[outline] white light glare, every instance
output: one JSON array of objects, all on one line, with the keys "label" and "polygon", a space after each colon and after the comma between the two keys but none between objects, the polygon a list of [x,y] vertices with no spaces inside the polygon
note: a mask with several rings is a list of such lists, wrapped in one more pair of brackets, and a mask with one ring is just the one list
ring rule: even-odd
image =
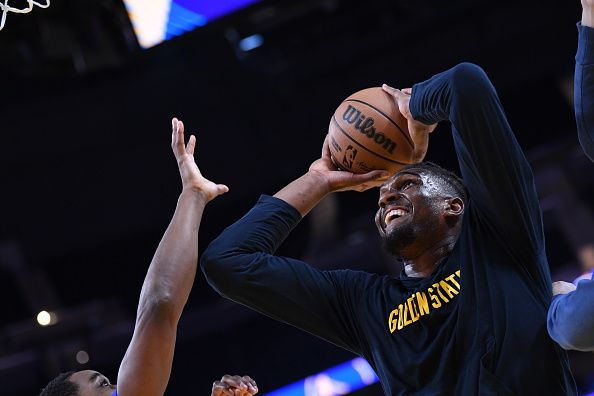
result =
[{"label": "white light glare", "polygon": [[242,39],[239,43],[239,47],[241,50],[246,52],[254,49],[261,46],[263,43],[264,39],[262,35],[258,34],[253,34],[255,35],[252,35]]},{"label": "white light glare", "polygon": [[77,352],[76,356],[76,360],[80,365],[85,364],[89,362],[89,355],[86,351],[82,350],[81,350]]},{"label": "white light glare", "polygon": [[38,313],[37,317],[37,321],[39,325],[43,326],[47,326],[51,324],[52,322],[52,315],[48,312],[44,310]]},{"label": "white light glare", "polygon": [[47,326],[56,324],[58,322],[58,318],[56,314],[54,312],[42,310],[38,313],[37,317],[37,321],[40,326]]}]

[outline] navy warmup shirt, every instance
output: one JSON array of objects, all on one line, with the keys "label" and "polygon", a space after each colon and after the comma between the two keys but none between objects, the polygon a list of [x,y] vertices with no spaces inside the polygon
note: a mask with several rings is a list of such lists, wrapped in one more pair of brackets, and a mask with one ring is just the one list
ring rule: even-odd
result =
[{"label": "navy warmup shirt", "polygon": [[284,201],[263,195],[253,209],[214,240],[202,255],[201,266],[210,284],[222,295],[276,319],[297,327],[366,358],[375,370],[387,395],[575,395],[576,391],[566,354],[548,335],[546,325],[547,310],[551,299],[551,280],[545,253],[541,214],[530,168],[508,124],[496,92],[483,70],[476,65],[464,63],[414,86],[410,106],[413,117],[427,124],[449,119],[462,175],[470,193],[459,239],[452,252],[428,278],[411,278],[403,274],[398,278],[350,270],[321,271],[299,260],[274,255],[277,248],[300,220],[299,212]]}]

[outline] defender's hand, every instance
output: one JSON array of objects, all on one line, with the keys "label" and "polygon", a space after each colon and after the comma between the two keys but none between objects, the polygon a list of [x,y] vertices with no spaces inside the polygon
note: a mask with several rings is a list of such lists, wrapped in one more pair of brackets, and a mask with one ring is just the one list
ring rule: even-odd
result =
[{"label": "defender's hand", "polygon": [[194,160],[194,153],[196,142],[195,136],[191,135],[187,144],[184,144],[184,124],[176,118],[172,118],[172,139],[171,146],[177,161],[184,191],[185,190],[191,190],[200,193],[205,197],[207,202],[228,191],[228,186],[221,184],[216,184],[203,177]]},{"label": "defender's hand", "polygon": [[567,294],[575,290],[576,290],[576,286],[572,283],[561,281],[557,281],[552,283],[553,291],[553,296],[555,296],[561,294]]},{"label": "defender's hand", "polygon": [[407,119],[408,129],[414,144],[414,149],[413,162],[416,163],[423,161],[428,149],[429,135],[436,128],[437,124],[427,125],[415,120],[414,119],[410,111],[409,105],[412,92],[412,88],[407,88],[400,90],[383,84],[382,89],[393,97],[402,115]]},{"label": "defender's hand", "polygon": [[256,382],[248,376],[238,376],[224,375],[220,381],[213,382],[211,396],[252,396],[259,392]]}]

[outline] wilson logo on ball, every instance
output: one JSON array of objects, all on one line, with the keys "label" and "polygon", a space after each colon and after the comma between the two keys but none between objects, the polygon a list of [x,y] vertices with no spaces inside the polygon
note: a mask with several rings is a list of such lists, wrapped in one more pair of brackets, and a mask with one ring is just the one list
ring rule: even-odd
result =
[{"label": "wilson logo on ball", "polygon": [[348,123],[354,126],[354,128],[371,139],[377,144],[381,146],[386,151],[391,154],[393,154],[397,144],[390,139],[381,132],[377,131],[374,125],[375,122],[373,118],[364,116],[362,112],[352,105],[348,105],[348,107],[343,114],[342,119]]}]

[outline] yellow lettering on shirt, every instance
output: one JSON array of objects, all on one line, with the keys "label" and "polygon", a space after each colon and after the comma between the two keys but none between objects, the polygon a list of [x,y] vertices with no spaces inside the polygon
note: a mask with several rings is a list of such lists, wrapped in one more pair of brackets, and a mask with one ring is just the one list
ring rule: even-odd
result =
[{"label": "yellow lettering on shirt", "polygon": [[430,297],[432,301],[431,306],[432,304],[433,308],[439,308],[441,307],[441,303],[437,295],[435,294],[433,294],[433,290],[432,288],[428,288],[428,290]]},{"label": "yellow lettering on shirt", "polygon": [[389,328],[391,333],[394,333],[392,332],[396,331],[398,320],[396,317],[398,316],[398,309],[395,309],[390,312],[389,321]]},{"label": "yellow lettering on shirt", "polygon": [[449,301],[449,299],[443,295],[440,289],[440,284],[438,283],[436,283],[432,285],[435,289],[437,293],[445,303],[448,303]]},{"label": "yellow lettering on shirt", "polygon": [[457,270],[456,272],[434,283],[425,290],[417,291],[409,296],[389,313],[388,322],[388,327],[391,333],[401,330],[405,327],[421,320],[423,316],[429,315],[434,311],[440,309],[454,300],[461,290],[460,277],[461,271]]},{"label": "yellow lettering on shirt", "polygon": [[442,289],[447,293],[450,298],[451,298],[455,297],[453,296],[459,293],[456,289],[451,286],[444,280],[443,280],[439,282],[439,283]]},{"label": "yellow lettering on shirt", "polygon": [[[451,282],[457,289],[459,291],[461,287],[460,288],[460,284],[453,278],[457,275],[455,274],[453,274],[448,277],[445,279]],[[459,272],[458,270],[457,273]]]},{"label": "yellow lettering on shirt", "polygon": [[419,308],[420,316],[422,316],[429,313],[429,307],[428,303],[427,296],[424,291],[420,291],[422,292],[416,292],[417,302],[417,304]]},{"label": "yellow lettering on shirt", "polygon": [[419,316],[415,306],[414,305],[413,300],[414,302],[414,294],[407,299],[407,303],[410,315],[412,322],[416,322],[419,318]]},{"label": "yellow lettering on shirt", "polygon": [[407,326],[412,323],[412,319],[411,321],[408,316],[409,316],[408,306],[406,304],[402,304],[404,305],[403,313],[404,311],[404,326]]}]

